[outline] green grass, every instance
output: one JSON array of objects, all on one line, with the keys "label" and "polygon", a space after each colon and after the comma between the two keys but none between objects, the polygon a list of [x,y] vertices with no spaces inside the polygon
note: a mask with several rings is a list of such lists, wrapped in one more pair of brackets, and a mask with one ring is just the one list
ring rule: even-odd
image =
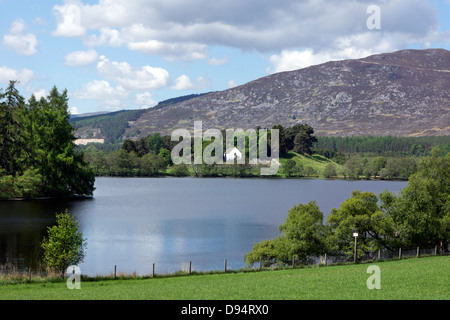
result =
[{"label": "green grass", "polygon": [[[286,157],[280,158],[280,162],[283,166],[287,160],[292,159],[298,164],[301,163],[303,166],[303,168],[310,167],[314,169],[318,176],[321,176],[326,166],[331,163],[335,165],[337,169],[341,167],[340,165],[325,157],[317,154],[309,155],[304,155],[290,151]],[[282,176],[285,176],[282,169],[281,167],[278,174]]]},{"label": "green grass", "polygon": [[[375,262],[370,264],[342,265],[271,271],[244,272],[141,279],[81,281],[81,290],[69,290],[64,281],[8,284],[0,281],[0,299],[15,299],[28,300],[35,299],[46,300],[83,299],[87,300],[106,299],[123,300],[127,299],[186,300],[294,300],[321,299],[330,300],[398,299],[407,300],[446,300],[450,298],[450,256],[445,256],[416,258],[384,262]],[[368,289],[366,283],[371,274],[367,274],[367,267],[373,264],[380,266],[381,289]]]}]

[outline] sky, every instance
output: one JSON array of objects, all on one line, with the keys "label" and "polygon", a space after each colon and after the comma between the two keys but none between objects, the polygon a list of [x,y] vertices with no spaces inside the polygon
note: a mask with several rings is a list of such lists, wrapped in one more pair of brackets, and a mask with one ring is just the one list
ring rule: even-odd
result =
[{"label": "sky", "polygon": [[42,1],[20,0],[0,0],[0,88],[5,88],[11,80],[19,80],[18,89],[27,100],[33,94],[38,98],[45,97],[53,86],[68,91],[70,112],[74,114],[154,107],[159,101],[190,94],[224,90],[278,72],[293,70],[333,60],[362,58],[370,55],[406,49],[442,48],[450,50],[450,0],[264,0],[50,0]]}]

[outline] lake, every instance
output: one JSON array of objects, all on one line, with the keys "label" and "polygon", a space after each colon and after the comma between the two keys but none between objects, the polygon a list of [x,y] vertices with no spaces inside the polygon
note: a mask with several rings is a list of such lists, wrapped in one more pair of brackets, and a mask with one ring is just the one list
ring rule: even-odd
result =
[{"label": "lake", "polygon": [[153,262],[157,273],[167,273],[187,269],[190,260],[193,270],[223,270],[225,258],[229,269],[238,269],[244,267],[244,256],[257,242],[278,236],[278,226],[283,223],[289,209],[298,204],[316,200],[326,219],[332,208],[338,208],[341,203],[350,197],[353,190],[368,191],[378,194],[385,190],[399,192],[408,182],[390,181],[353,181],[312,179],[236,178],[175,178],[171,177],[151,178],[117,178],[101,177],[96,179],[94,197],[90,199],[62,200],[0,201],[0,265],[10,261],[22,267],[38,268],[41,241],[46,234],[47,227],[55,223],[54,212],[61,212],[68,208],[78,221],[83,237],[87,239],[86,259],[79,266],[84,275],[106,275],[112,273],[116,264],[118,272],[145,274],[151,274]]}]

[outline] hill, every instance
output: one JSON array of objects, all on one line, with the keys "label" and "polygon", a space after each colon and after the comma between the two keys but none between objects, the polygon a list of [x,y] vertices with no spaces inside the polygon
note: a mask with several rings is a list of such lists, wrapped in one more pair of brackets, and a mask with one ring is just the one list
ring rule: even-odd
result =
[{"label": "hill", "polygon": [[[122,137],[130,136],[143,137],[155,132],[168,135],[176,128],[193,129],[194,120],[203,120],[203,128],[242,128],[271,127],[277,123],[289,127],[299,123],[306,123],[314,127],[316,135],[339,136],[383,135],[404,136],[437,136],[450,134],[450,51],[442,49],[428,49],[426,50],[406,50],[375,55],[364,58],[329,62],[297,70],[273,74],[234,88],[222,91],[214,92],[167,105],[162,108],[148,109],[127,125]],[[78,132],[83,135],[83,129]]]}]

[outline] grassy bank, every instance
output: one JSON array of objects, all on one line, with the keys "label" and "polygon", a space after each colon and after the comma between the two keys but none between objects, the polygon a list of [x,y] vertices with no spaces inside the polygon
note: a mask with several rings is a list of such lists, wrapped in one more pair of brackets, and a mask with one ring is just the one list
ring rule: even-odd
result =
[{"label": "grassy bank", "polygon": [[123,300],[127,299],[188,300],[238,300],[262,300],[335,299],[342,300],[359,299],[446,300],[450,298],[450,256],[440,256],[436,257],[416,258],[385,262],[374,262],[380,269],[381,289],[368,290],[366,283],[371,274],[367,273],[367,267],[373,264],[344,265],[272,271],[229,273],[143,279],[81,281],[81,290],[68,290],[65,281],[39,281],[31,283],[8,284],[4,281],[0,281],[0,299],[51,299],[88,299],[110,299]]}]

